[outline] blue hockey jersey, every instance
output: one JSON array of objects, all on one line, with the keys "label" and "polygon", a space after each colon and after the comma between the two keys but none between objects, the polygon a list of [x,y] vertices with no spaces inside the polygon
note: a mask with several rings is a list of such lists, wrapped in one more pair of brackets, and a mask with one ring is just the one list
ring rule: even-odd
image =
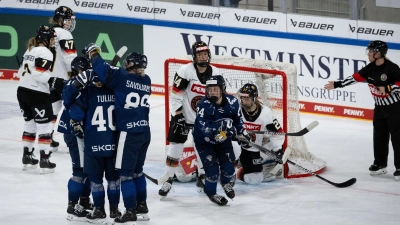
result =
[{"label": "blue hockey jersey", "polygon": [[225,94],[222,104],[218,105],[207,100],[207,97],[203,97],[197,106],[196,111],[196,118],[194,126],[193,135],[194,141],[197,143],[201,143],[220,144],[226,141],[232,141],[230,136],[226,136],[226,132],[221,125],[221,121],[226,120],[232,121],[232,125],[236,128],[237,136],[244,133],[242,116],[239,104],[237,99],[231,95]]},{"label": "blue hockey jersey", "polygon": [[114,97],[113,91],[105,87],[100,88],[91,84],[81,91],[81,95],[71,107],[69,111],[70,118],[76,121],[83,121],[84,127],[84,135],[85,153],[93,154],[98,157],[110,157],[115,155],[116,153],[118,137],[118,133],[115,128]]},{"label": "blue hockey jersey", "polygon": [[71,134],[72,131],[70,125],[69,109],[71,105],[75,102],[76,99],[80,94],[79,90],[71,83],[76,79],[73,79],[66,81],[63,88],[62,95],[63,104],[64,106],[63,111],[59,120],[57,131],[61,133],[70,134]]},{"label": "blue hockey jersey", "polygon": [[150,107],[148,100],[151,94],[151,80],[148,75],[142,76],[144,77],[134,74],[130,74],[123,68],[112,67],[101,58],[101,56],[92,58],[92,67],[98,76],[103,85],[113,90],[115,95],[115,113],[117,118],[116,125],[117,130],[131,133],[150,132],[149,121],[149,113]]}]

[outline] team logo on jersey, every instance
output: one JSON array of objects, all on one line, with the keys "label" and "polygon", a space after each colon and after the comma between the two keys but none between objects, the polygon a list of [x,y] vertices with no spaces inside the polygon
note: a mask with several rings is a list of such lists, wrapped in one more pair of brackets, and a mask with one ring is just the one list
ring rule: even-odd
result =
[{"label": "team logo on jersey", "polygon": [[205,94],[205,86],[200,84],[193,84],[191,88],[192,93],[193,92],[204,96]]},{"label": "team logo on jersey", "polygon": [[196,112],[196,109],[197,105],[203,97],[204,96],[194,96],[196,97],[192,98],[191,103],[191,107],[194,112]]},{"label": "team logo on jersey", "polygon": [[66,131],[67,129],[67,125],[64,121],[60,120],[59,123],[59,125],[57,126],[64,128]]},{"label": "team logo on jersey", "polygon": [[36,107],[35,110],[37,114],[36,113],[35,117],[39,115],[40,117],[44,117],[45,113],[45,109],[39,111]]},{"label": "team logo on jersey", "polygon": [[386,74],[382,74],[380,77],[380,78],[382,81],[386,81],[387,79],[387,75]]}]

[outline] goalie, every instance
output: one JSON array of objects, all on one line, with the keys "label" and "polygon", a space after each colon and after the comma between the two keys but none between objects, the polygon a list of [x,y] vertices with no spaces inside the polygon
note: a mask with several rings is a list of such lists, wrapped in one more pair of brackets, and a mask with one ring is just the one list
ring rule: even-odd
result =
[{"label": "goalie", "polygon": [[[272,110],[267,106],[263,105],[258,99],[258,90],[255,84],[246,83],[239,91],[239,95],[245,129],[247,130],[253,143],[260,145],[270,150],[277,152],[282,156],[282,147],[284,140],[284,136],[268,136],[264,134],[259,134],[251,133],[251,131],[265,131],[282,132],[282,128],[280,124],[273,114]],[[257,184],[274,180],[277,176],[270,171],[278,164],[276,162],[268,159],[268,156],[261,154],[259,150],[253,147],[244,148],[242,144],[241,150],[242,150],[239,158],[241,166],[237,172],[237,177],[238,179],[250,184]]]}]

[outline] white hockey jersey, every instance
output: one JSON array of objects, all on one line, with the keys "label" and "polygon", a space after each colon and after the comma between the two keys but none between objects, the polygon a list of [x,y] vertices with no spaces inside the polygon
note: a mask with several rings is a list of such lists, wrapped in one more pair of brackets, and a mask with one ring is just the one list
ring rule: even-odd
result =
[{"label": "white hockey jersey", "polygon": [[[174,81],[170,95],[170,112],[172,116],[175,116],[175,112],[182,108],[182,112],[185,118],[187,124],[194,124],[196,116],[196,108],[197,104],[205,94],[205,80],[203,85],[198,78],[194,63],[190,63],[180,67],[175,76]],[[212,73],[207,76],[217,75],[221,75],[216,67],[211,66],[207,69],[206,73]]]},{"label": "white hockey jersey", "polygon": [[[261,107],[261,112],[257,119],[253,122],[245,120],[247,119],[243,115],[244,127],[247,131],[267,131],[267,125],[271,124],[275,124],[274,123],[275,118],[272,111],[268,106],[260,105]],[[260,145],[270,150],[274,150],[275,151],[281,149],[284,141],[285,136],[279,135],[267,136],[263,134],[251,134],[252,140],[255,144]],[[256,152],[260,151],[259,150],[253,147],[250,148],[245,150]],[[269,142],[263,145],[262,142],[263,142],[263,138],[269,138]]]},{"label": "white hockey jersey", "polygon": [[57,37],[55,37],[55,44],[54,61],[54,65],[50,71],[52,76],[60,78],[67,80],[69,79],[67,72],[71,70],[71,63],[73,59],[77,56],[77,54],[72,34],[68,31],[60,27],[54,27],[55,32],[56,30]]},{"label": "white hockey jersey", "polygon": [[51,76],[49,70],[52,64],[53,56],[50,50],[46,47],[42,46],[34,47],[30,50],[32,51],[27,50],[24,55],[22,65],[22,71],[20,68],[18,76],[20,77],[19,86],[32,90],[38,91],[46,93],[50,93],[49,88],[48,80],[49,80]]}]

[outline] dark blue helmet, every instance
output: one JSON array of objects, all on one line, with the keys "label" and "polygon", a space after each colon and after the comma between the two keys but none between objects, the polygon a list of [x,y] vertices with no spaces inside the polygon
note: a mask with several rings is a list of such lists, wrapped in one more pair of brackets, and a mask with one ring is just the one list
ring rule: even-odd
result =
[{"label": "dark blue helmet", "polygon": [[50,46],[50,39],[55,37],[57,36],[55,31],[54,28],[48,26],[42,25],[38,28],[37,32],[36,39],[35,37],[37,43],[43,43],[48,49]]},{"label": "dark blue helmet", "polygon": [[371,41],[368,45],[367,50],[366,48],[367,52],[370,48],[374,53],[380,52],[381,53],[381,57],[385,57],[388,50],[388,46],[387,45],[384,41],[376,40],[375,41]]},{"label": "dark blue helmet", "polygon": [[[139,53],[133,52],[126,56],[126,58],[123,62],[123,67],[128,71],[132,70],[133,69],[141,68],[146,69],[148,64],[147,57],[144,55]],[[128,67],[131,62],[133,63],[133,66]]]},{"label": "dark blue helmet", "polygon": [[[209,65],[211,58],[211,53],[208,46],[205,42],[201,41],[196,41],[198,42],[193,43],[192,48],[192,54],[193,60],[195,64],[201,67],[205,67]],[[198,63],[197,60],[196,53],[201,52],[203,51],[207,51],[208,55],[208,59],[207,62],[202,62]]]},{"label": "dark blue helmet", "polygon": [[206,95],[209,101],[214,102],[215,102],[220,98],[218,98],[215,96],[210,96],[208,93],[208,88],[214,86],[219,86],[221,90],[221,96],[223,96],[226,92],[226,87],[225,80],[222,75],[213,75],[215,76],[211,76],[206,82]]},{"label": "dark blue helmet", "polygon": [[84,57],[83,57],[77,56],[79,57],[74,58],[71,63],[71,71],[73,76],[75,76],[79,74],[79,70],[84,71],[88,70],[86,69],[92,69],[91,64],[88,58]]}]

